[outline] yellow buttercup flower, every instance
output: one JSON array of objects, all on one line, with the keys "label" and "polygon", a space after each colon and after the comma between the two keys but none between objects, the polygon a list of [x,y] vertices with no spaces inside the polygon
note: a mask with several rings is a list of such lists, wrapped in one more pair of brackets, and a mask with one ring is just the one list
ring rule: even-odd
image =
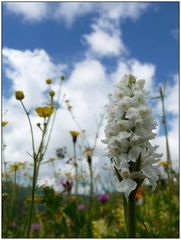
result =
[{"label": "yellow buttercup flower", "polygon": [[71,136],[72,136],[73,142],[75,143],[77,139],[78,135],[79,137],[80,132],[76,131],[69,131]]},{"label": "yellow buttercup flower", "polygon": [[4,127],[9,123],[7,121],[2,121],[2,127]]},{"label": "yellow buttercup flower", "polygon": [[52,80],[51,79],[47,79],[46,82],[46,84],[50,85],[52,82]]},{"label": "yellow buttercup flower", "polygon": [[23,100],[25,96],[24,95],[23,91],[15,91],[15,95],[16,99],[21,101],[22,100]]},{"label": "yellow buttercup flower", "polygon": [[39,117],[44,117],[42,118],[50,117],[54,111],[54,108],[49,106],[44,106],[46,107],[38,107],[35,109]]},{"label": "yellow buttercup flower", "polygon": [[170,164],[166,161],[161,161],[160,160],[159,165],[166,167]]}]

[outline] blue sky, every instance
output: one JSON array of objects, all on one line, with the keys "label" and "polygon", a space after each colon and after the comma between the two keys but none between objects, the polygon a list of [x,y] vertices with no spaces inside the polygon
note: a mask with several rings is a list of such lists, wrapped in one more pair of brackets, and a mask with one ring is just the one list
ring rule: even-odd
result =
[{"label": "blue sky", "polygon": [[[101,107],[107,103],[107,94],[112,91],[113,83],[119,80],[125,73],[133,73],[139,78],[146,78],[146,88],[151,92],[151,96],[157,94],[158,86],[163,80],[168,79],[166,106],[169,119],[169,134],[174,160],[178,161],[178,97],[179,49],[179,2],[111,2],[107,3],[103,2],[74,2],[54,3],[43,2],[39,3],[17,2],[2,2],[2,31],[3,63],[3,99],[4,109],[8,110],[7,116],[13,124],[22,116],[14,100],[13,94],[14,90],[22,88],[32,97],[26,103],[31,108],[35,107],[38,101],[44,101],[45,96],[41,93],[45,90],[44,82],[45,78],[54,78],[56,83],[58,77],[62,74],[66,75],[65,85],[63,90],[75,105],[75,113],[82,127],[87,129],[91,142],[94,137],[95,131],[95,117],[99,116]],[[10,147],[6,154],[8,159],[11,155],[11,151],[16,152],[14,162],[22,153],[16,147],[21,145],[21,141],[26,142],[22,135],[17,138],[18,126],[12,124],[5,134],[5,138]],[[57,139],[68,144],[69,138],[67,131],[75,127],[69,116],[64,112],[65,119],[56,124],[65,137],[59,138],[55,133],[52,148],[57,145]],[[158,137],[157,141],[160,145],[160,151],[165,152],[163,129],[160,121],[161,109],[160,102],[155,102],[153,109],[154,114],[159,123]],[[104,147],[98,141],[97,152],[101,155]],[[26,125],[18,125],[26,135]],[[104,125],[100,132],[100,140],[104,135]],[[14,135],[17,144],[11,142]],[[24,145],[28,148],[28,143]]]}]

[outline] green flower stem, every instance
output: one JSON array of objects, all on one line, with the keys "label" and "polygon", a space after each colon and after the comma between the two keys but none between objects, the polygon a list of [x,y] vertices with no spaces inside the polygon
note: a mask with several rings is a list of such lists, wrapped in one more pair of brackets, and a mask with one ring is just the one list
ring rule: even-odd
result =
[{"label": "green flower stem", "polygon": [[128,199],[128,237],[131,238],[135,238],[136,236],[136,206],[135,191],[132,191],[129,196]]},{"label": "green flower stem", "polygon": [[25,112],[28,119],[29,124],[30,128],[32,143],[33,153],[33,157],[37,156],[36,155],[35,148],[34,137],[32,125],[31,120],[29,116],[29,112],[27,111],[25,106],[23,102],[24,101],[20,101],[21,104]]},{"label": "green flower stem", "polygon": [[78,169],[76,155],[76,142],[73,142],[73,147],[74,155],[74,159],[75,173],[75,193],[77,196],[78,192],[78,178],[77,180],[78,174]]},{"label": "green flower stem", "polygon": [[8,234],[10,219],[10,205],[9,207],[6,200],[5,204],[6,216],[7,221],[6,224],[5,234],[5,238],[8,238]]},{"label": "green flower stem", "polygon": [[36,183],[37,175],[36,177],[37,171],[36,167],[37,163],[35,160],[34,165],[33,178],[32,185],[31,202],[29,214],[28,224],[27,231],[27,236],[25,237],[29,238],[30,236],[31,227],[33,212],[34,205],[35,191],[36,187]]},{"label": "green flower stem", "polygon": [[126,196],[123,196],[124,210],[125,220],[126,224],[127,234],[128,238],[135,238],[136,236],[136,202],[135,195],[136,191],[135,190],[131,192],[128,198],[128,202],[125,197]]},{"label": "green flower stem", "polygon": [[9,211],[8,216],[8,222],[6,232],[6,238],[8,233],[9,227],[9,223],[12,222],[13,218],[13,207],[14,209],[17,194],[16,193],[16,188],[17,174],[17,170],[15,170],[14,173],[14,181],[13,185],[14,184],[12,192],[12,196],[11,200],[12,200],[9,206],[9,210],[7,209]]},{"label": "green flower stem", "polygon": [[127,201],[124,194],[123,195],[123,199],[124,213],[125,222],[126,228],[127,233],[128,231],[128,210]]},{"label": "green flower stem", "polygon": [[[51,136],[53,129],[55,121],[58,108],[57,106],[55,109],[55,110],[52,121],[49,133],[47,140],[47,143],[45,145],[45,152],[47,150]],[[60,100],[61,88],[61,84],[60,86],[57,99],[57,103],[59,104]]]},{"label": "green flower stem", "polygon": [[47,123],[44,119],[44,127],[43,131],[42,136],[38,150],[38,152],[36,158],[34,158],[34,168],[32,184],[32,194],[30,209],[28,224],[27,237],[29,237],[30,236],[31,226],[32,219],[34,206],[34,202],[36,186],[37,181],[39,172],[40,164],[40,163],[43,158],[44,154],[42,153],[43,151],[43,146],[45,135],[47,131],[48,121]]},{"label": "green flower stem", "polygon": [[88,161],[90,176],[90,189],[89,204],[90,209],[92,206],[93,190],[94,192],[93,187],[93,178],[92,163],[92,159]]}]

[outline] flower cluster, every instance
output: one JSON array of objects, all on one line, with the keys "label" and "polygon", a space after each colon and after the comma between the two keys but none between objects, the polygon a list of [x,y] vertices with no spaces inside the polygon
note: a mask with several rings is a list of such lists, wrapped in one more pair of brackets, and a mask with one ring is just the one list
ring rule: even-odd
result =
[{"label": "flower cluster", "polygon": [[151,112],[151,108],[147,105],[146,100],[148,93],[144,88],[145,80],[137,80],[133,75],[125,75],[121,81],[115,85],[115,91],[110,97],[110,104],[108,107],[108,119],[105,131],[106,139],[101,141],[107,145],[107,150],[106,155],[111,158],[112,165],[111,168],[114,173],[115,186],[117,191],[124,192],[126,198],[128,199],[129,193],[140,186],[145,178],[147,178],[152,186],[153,190],[156,186],[156,182],[158,179],[159,170],[158,169],[157,163],[162,154],[155,153],[158,145],[152,146],[149,140],[155,139],[156,134],[152,132],[156,128],[157,124],[153,118]]}]

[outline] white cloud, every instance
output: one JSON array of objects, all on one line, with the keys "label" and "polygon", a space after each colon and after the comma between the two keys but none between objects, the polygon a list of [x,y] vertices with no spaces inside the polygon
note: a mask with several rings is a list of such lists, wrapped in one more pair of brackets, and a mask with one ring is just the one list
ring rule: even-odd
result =
[{"label": "white cloud", "polygon": [[108,91],[110,84],[108,82],[104,67],[99,61],[87,59],[79,63],[75,64],[75,66],[66,85],[64,87],[64,91],[69,99],[73,102],[74,106],[74,111],[80,122],[83,128],[87,128],[90,135],[96,129],[95,122],[96,116],[98,119],[100,112],[100,107],[102,107],[106,104]]},{"label": "white cloud", "polygon": [[104,29],[99,26],[95,24],[92,25],[93,31],[91,34],[88,34],[84,35],[84,38],[89,46],[90,46],[90,50],[89,48],[90,53],[94,55],[94,54],[102,57],[103,56],[118,56],[124,53],[126,53],[126,48],[123,43],[121,37],[121,33],[118,31],[112,29],[112,33],[105,31],[105,29]]},{"label": "white cloud", "polygon": [[145,11],[149,6],[149,4],[148,3],[124,2],[120,2],[118,3],[104,3],[106,4],[101,3],[103,12],[104,12],[105,16],[106,16],[110,19],[114,20],[119,19],[123,20],[127,18],[130,18],[134,20],[138,19]]},{"label": "white cloud", "polygon": [[[28,106],[36,106],[37,102],[44,100],[43,92],[46,88],[45,80],[52,77],[55,78],[59,77],[62,73],[66,66],[58,64],[54,64],[51,59],[48,55],[44,50],[39,50],[37,49],[33,51],[27,50],[23,51],[5,48],[3,50],[3,62],[5,65],[5,73],[8,78],[13,82],[12,89],[13,94],[15,90],[23,90],[27,96],[26,96],[25,101]],[[29,91],[32,94],[28,96]]]},{"label": "white cloud", "polygon": [[7,2],[5,3],[7,11],[14,14],[22,17],[26,21],[40,21],[44,19],[48,19],[63,20],[66,22],[67,26],[71,26],[77,19],[87,14],[92,13],[96,13],[100,15],[105,16],[111,20],[116,20],[128,18],[128,17],[134,20],[138,18],[142,14],[143,14],[148,7],[149,7],[149,3],[133,3],[135,2],[130,3],[126,2],[124,3],[116,2],[118,3],[102,2],[71,2],[61,3],[29,2]]},{"label": "white cloud", "polygon": [[14,14],[23,18],[23,20],[31,22],[44,20],[47,15],[48,7],[49,6],[45,3],[41,2],[6,2],[5,4],[6,8],[9,13],[14,13]]},{"label": "white cloud", "polygon": [[65,2],[67,3],[62,3],[58,5],[57,6],[55,14],[56,19],[64,19],[64,20],[68,25],[69,26],[73,24],[76,20],[78,18],[90,13],[95,13],[99,14],[99,16],[103,17],[103,16],[111,20],[116,21],[114,20],[124,19],[128,17],[135,20],[136,19],[148,8],[149,4],[145,3],[124,3],[116,2],[118,3],[102,2],[96,3],[98,2]]},{"label": "white cloud", "polygon": [[65,2],[67,3],[62,3],[58,5],[57,6],[55,10],[55,19],[57,20],[61,19],[65,21],[68,27],[70,27],[75,21],[77,19],[85,15],[94,11],[95,11],[95,3],[81,2]]},{"label": "white cloud", "polygon": [[82,37],[88,46],[88,50],[87,54],[96,57],[101,57],[105,56],[108,57],[119,56],[123,57],[129,52],[123,41],[121,31],[121,27],[120,23],[121,23],[127,18],[135,20],[140,17],[140,15],[144,13],[144,9],[145,11],[149,5],[145,4],[135,3],[99,3],[99,9],[97,6],[98,15],[91,27],[92,27],[91,33],[86,34]]}]

